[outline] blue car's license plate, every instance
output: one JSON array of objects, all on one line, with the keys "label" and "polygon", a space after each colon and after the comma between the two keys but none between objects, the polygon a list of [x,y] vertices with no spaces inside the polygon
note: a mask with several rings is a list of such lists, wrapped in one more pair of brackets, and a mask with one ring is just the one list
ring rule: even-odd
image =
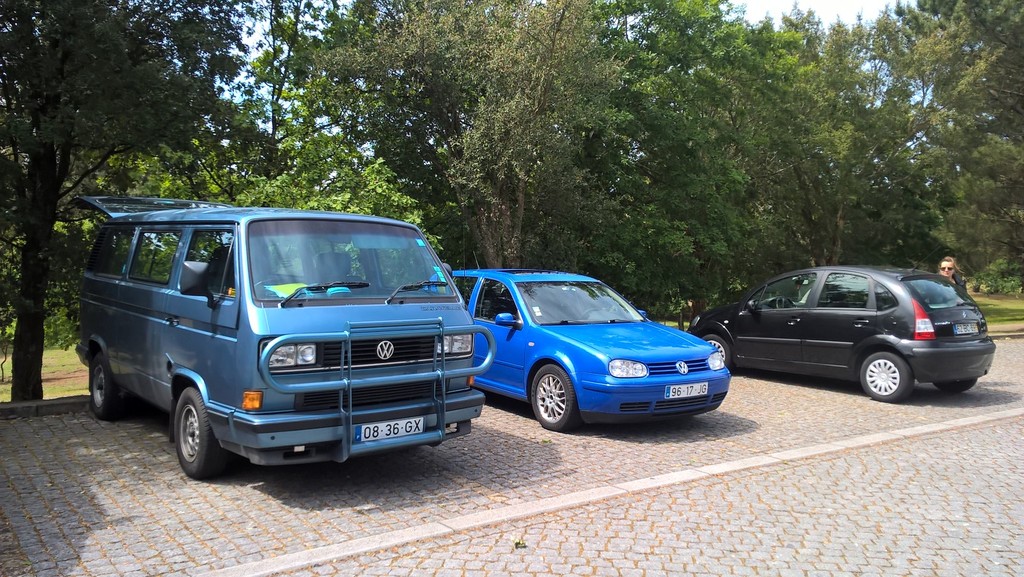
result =
[{"label": "blue car's license plate", "polygon": [[708,382],[695,383],[682,385],[674,385],[666,386],[665,391],[665,399],[685,398],[706,395],[708,391]]}]

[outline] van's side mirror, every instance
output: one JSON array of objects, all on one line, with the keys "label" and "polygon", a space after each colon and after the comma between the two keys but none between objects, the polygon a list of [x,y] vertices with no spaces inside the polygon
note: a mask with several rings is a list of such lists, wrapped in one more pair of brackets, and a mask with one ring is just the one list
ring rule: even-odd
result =
[{"label": "van's side mirror", "polygon": [[505,326],[517,329],[523,328],[522,322],[516,319],[514,315],[507,312],[496,314],[494,322],[500,326]]},{"label": "van's side mirror", "polygon": [[207,279],[208,263],[196,261],[184,261],[180,276],[179,287],[182,294],[194,296],[205,296],[207,299],[207,304],[209,308],[214,308],[216,301],[213,294],[209,291]]}]

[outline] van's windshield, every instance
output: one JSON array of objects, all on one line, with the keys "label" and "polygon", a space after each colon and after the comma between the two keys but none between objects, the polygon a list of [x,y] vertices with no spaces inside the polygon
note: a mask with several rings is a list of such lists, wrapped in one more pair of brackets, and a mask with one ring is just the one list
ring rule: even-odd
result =
[{"label": "van's windshield", "polygon": [[[272,220],[251,222],[248,232],[248,249],[253,293],[256,300],[295,303],[313,301],[386,302],[401,287],[407,287],[396,302],[406,299],[440,299],[446,301],[455,301],[455,288],[448,284],[440,264],[422,236],[415,229],[383,223],[325,220]],[[408,290],[409,285],[417,285],[415,290]]]}]

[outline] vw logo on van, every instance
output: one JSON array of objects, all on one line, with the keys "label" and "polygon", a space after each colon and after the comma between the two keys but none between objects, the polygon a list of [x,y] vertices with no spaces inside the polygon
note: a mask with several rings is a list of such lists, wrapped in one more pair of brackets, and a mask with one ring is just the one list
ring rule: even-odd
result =
[{"label": "vw logo on van", "polygon": [[387,360],[391,358],[395,352],[395,348],[392,342],[387,340],[385,340],[380,342],[377,346],[376,351],[378,357],[382,360]]},{"label": "vw logo on van", "polygon": [[679,373],[684,374],[684,375],[688,373],[689,369],[687,364],[683,361],[680,361],[676,363],[676,369],[677,369]]}]

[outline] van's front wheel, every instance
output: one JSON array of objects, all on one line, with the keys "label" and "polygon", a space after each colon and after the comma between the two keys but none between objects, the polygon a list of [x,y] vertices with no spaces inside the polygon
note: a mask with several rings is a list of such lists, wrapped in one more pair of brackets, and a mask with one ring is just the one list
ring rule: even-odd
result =
[{"label": "van's front wheel", "polygon": [[193,479],[205,479],[221,474],[226,467],[228,454],[219,444],[213,433],[201,394],[194,388],[188,388],[183,391],[177,402],[174,418],[175,442],[179,463],[185,473]]},{"label": "van's front wheel", "polygon": [[123,417],[125,400],[119,388],[113,379],[108,359],[103,352],[99,352],[92,357],[90,362],[89,383],[89,406],[92,413],[101,420],[110,421]]}]

